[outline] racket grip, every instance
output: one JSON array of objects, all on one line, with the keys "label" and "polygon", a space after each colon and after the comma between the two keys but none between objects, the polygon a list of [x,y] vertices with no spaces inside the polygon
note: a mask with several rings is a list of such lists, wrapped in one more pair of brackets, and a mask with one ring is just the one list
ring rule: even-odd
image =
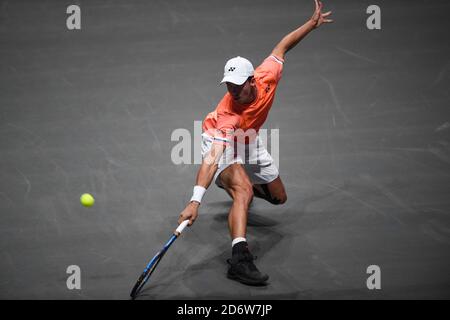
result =
[{"label": "racket grip", "polygon": [[184,220],[177,228],[174,233],[177,236],[179,236],[187,225],[188,225],[189,221],[190,220]]}]

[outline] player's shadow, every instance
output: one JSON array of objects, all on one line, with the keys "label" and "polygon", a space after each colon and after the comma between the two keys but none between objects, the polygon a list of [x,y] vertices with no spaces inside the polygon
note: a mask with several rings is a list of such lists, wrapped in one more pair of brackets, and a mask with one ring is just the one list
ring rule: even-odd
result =
[{"label": "player's shadow", "polygon": [[[261,214],[255,213],[250,211],[248,216],[247,225],[249,227],[273,227],[277,225],[279,225],[280,222],[274,219],[270,218],[267,217]],[[217,222],[220,223],[226,223],[228,220],[228,213],[221,213],[214,215],[213,219]]]},{"label": "player's shadow", "polygon": [[[250,227],[272,227],[278,225],[279,221],[268,217],[263,213],[258,213],[258,209],[251,205],[249,209],[248,216],[247,225]],[[224,210],[225,211],[214,215],[213,219],[218,222],[222,223],[228,221],[228,211],[232,205],[232,200],[226,201],[215,202],[207,205],[211,208],[216,210],[218,207],[220,211]]]},{"label": "player's shadow", "polygon": [[[284,299],[308,298],[311,294],[305,290],[301,290],[303,284],[297,283],[295,279],[286,280],[281,273],[276,276],[283,283],[278,283],[275,287],[285,289],[275,292],[271,288],[271,279],[269,279],[268,286],[258,287],[249,287],[226,278],[227,266],[226,262],[231,256],[231,248],[228,230],[228,213],[232,201],[210,203],[202,209],[207,212],[191,231],[196,234],[184,239],[189,239],[189,247],[207,248],[194,253],[194,257],[183,262],[187,267],[175,274],[166,271],[164,277],[160,276],[158,281],[154,282],[141,292],[140,299],[158,299],[162,296],[152,297],[150,293],[166,289],[175,283],[179,283],[189,290],[189,295],[180,298],[191,299],[234,299],[242,297]],[[248,234],[249,244],[252,254],[258,257],[255,265],[261,265],[260,261],[267,259],[265,264],[273,260],[271,264],[282,265],[288,262],[291,250],[298,250],[294,245],[294,241],[302,232],[321,226],[314,224],[298,225],[298,221],[304,216],[306,207],[311,204],[326,198],[338,191],[332,190],[302,199],[297,207],[289,206],[268,206],[256,207],[249,211],[248,226]],[[168,293],[162,298],[176,298]],[[176,297],[181,296],[178,292]],[[250,295],[248,290],[252,290]]]}]

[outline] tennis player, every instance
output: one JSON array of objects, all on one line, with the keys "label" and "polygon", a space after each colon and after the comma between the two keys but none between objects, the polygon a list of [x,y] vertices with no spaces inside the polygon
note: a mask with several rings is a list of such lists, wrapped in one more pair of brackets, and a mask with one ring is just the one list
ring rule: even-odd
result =
[{"label": "tennis player", "polygon": [[233,201],[228,217],[228,224],[232,242],[232,257],[229,261],[228,278],[250,285],[265,285],[269,277],[258,270],[254,263],[254,258],[248,248],[246,237],[248,207],[254,196],[264,199],[273,204],[278,205],[285,203],[287,199],[285,188],[280,178],[278,170],[271,156],[262,144],[258,132],[265,121],[273,103],[277,86],[282,76],[285,54],[294,47],[309,33],[323,24],[333,22],[329,18],[331,11],[322,14],[322,2],[315,0],[315,9],[311,18],[301,26],[284,37],[275,47],[269,56],[255,69],[250,61],[241,57],[232,58],[225,65],[223,78],[221,82],[226,84],[227,91],[215,110],[207,115],[203,122],[202,145],[202,163],[198,172],[192,198],[180,215],[178,223],[188,219],[191,226],[198,216],[198,209],[205,191],[213,180],[230,195]]}]

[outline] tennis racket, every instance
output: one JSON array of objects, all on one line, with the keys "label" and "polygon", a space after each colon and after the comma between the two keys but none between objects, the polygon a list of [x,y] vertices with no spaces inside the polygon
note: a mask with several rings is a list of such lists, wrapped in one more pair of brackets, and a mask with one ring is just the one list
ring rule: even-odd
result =
[{"label": "tennis racket", "polygon": [[189,220],[185,220],[179,225],[170,238],[164,246],[150,261],[138,279],[132,290],[130,294],[131,298],[134,300],[146,283],[152,274],[167,251],[176,239],[180,236],[182,232],[189,222]]}]

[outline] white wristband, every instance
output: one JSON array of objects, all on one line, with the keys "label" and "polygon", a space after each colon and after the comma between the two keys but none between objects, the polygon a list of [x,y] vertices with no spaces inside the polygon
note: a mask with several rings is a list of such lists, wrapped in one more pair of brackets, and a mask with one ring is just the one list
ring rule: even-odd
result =
[{"label": "white wristband", "polygon": [[206,190],[204,187],[197,185],[195,185],[193,191],[193,195],[190,201],[195,201],[199,203],[201,203],[202,198]]}]

